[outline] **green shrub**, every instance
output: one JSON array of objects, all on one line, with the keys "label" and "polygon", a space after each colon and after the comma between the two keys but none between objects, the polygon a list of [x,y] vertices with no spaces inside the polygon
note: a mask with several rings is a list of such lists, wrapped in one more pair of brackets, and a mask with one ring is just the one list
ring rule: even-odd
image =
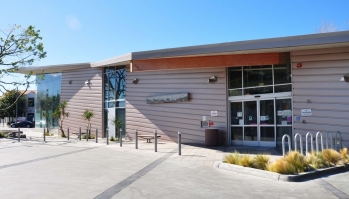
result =
[{"label": "green shrub", "polygon": [[251,156],[249,155],[244,155],[242,156],[241,156],[239,161],[238,164],[238,165],[246,167],[252,167],[253,163],[253,160]]},{"label": "green shrub", "polygon": [[337,165],[338,164],[343,163],[343,158],[341,154],[335,150],[331,149],[324,149],[322,153],[324,157],[328,163],[329,164],[333,166],[333,165]]},{"label": "green shrub", "polygon": [[252,167],[255,168],[263,170],[266,170],[270,160],[270,157],[265,155],[257,155],[253,158]]},{"label": "green shrub", "polygon": [[115,141],[115,140],[113,136],[111,136],[110,141]]},{"label": "green shrub", "polygon": [[283,174],[296,174],[297,172],[295,167],[291,164],[283,159],[279,159],[274,162],[267,165],[267,170],[269,171],[278,173]]},{"label": "green shrub", "polygon": [[[95,135],[93,134],[88,136],[90,137],[87,139],[95,139]],[[82,134],[82,139],[86,139],[86,134],[84,134],[83,136]]]},{"label": "green shrub", "polygon": [[223,162],[225,162],[231,164],[239,164],[240,160],[240,156],[238,152],[236,151],[232,154],[226,155],[223,160]]},{"label": "green shrub", "polygon": [[286,155],[283,159],[284,160],[290,164],[295,168],[297,173],[299,173],[304,172],[306,165],[307,167],[306,162],[304,156],[297,151],[292,151]]}]

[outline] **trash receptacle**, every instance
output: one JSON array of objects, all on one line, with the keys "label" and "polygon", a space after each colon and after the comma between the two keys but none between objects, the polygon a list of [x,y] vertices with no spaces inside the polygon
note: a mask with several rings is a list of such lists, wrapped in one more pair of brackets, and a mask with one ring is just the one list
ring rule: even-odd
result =
[{"label": "trash receptacle", "polygon": [[217,129],[205,129],[205,145],[208,146],[215,146],[219,145],[219,130]]}]

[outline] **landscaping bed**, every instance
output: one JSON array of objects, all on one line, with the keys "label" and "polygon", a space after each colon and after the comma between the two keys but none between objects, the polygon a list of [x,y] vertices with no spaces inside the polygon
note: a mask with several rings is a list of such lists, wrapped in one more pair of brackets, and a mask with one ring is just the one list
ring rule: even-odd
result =
[{"label": "landscaping bed", "polygon": [[308,180],[320,177],[326,175],[349,171],[349,157],[347,148],[343,148],[339,153],[332,149],[326,149],[318,153],[310,153],[305,156],[296,151],[292,151],[284,157],[271,162],[268,155],[257,155],[253,157],[249,155],[241,155],[236,152],[228,155],[224,157],[223,161],[215,162],[214,167],[225,170],[272,179],[279,181],[285,181],[294,182]]}]

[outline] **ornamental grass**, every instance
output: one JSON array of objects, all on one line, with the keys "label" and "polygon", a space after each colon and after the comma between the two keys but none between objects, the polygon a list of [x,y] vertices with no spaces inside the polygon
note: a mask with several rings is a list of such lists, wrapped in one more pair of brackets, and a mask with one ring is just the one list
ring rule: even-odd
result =
[{"label": "ornamental grass", "polygon": [[251,156],[249,155],[242,155],[239,160],[238,165],[246,167],[252,167],[253,163],[253,160]]},{"label": "ornamental grass", "polygon": [[265,170],[282,174],[297,174],[306,171],[319,169],[328,167],[340,164],[344,164],[349,162],[349,156],[347,148],[343,148],[338,152],[332,149],[324,149],[323,152],[315,153],[317,152],[308,153],[306,157],[302,154],[297,151],[292,151],[284,157],[277,160],[271,163],[270,161],[270,157],[266,155],[257,155],[253,158],[249,155],[240,155],[237,151],[224,157],[223,161],[227,163],[264,170]]},{"label": "ornamental grass", "polygon": [[335,150],[331,149],[324,149],[322,152],[322,153],[324,157],[328,163],[328,164],[332,166],[343,163],[343,158],[341,154]]},{"label": "ornamental grass", "polygon": [[230,164],[234,164],[238,165],[240,161],[240,156],[238,152],[236,151],[232,154],[230,154],[224,157],[223,161]]},{"label": "ornamental grass", "polygon": [[328,164],[322,153],[321,153],[311,152],[313,153],[308,153],[306,157],[306,162],[308,171],[309,170],[314,170],[323,168],[328,167]]},{"label": "ornamental grass", "polygon": [[266,170],[268,165],[270,161],[270,157],[265,155],[256,155],[253,159],[252,167],[255,168],[263,170]]}]

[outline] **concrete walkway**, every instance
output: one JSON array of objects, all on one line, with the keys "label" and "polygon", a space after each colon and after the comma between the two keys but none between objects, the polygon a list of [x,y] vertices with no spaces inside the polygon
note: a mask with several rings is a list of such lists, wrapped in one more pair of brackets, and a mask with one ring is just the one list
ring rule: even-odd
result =
[{"label": "concrete walkway", "polygon": [[19,143],[15,140],[7,139],[0,139],[0,198],[349,198],[349,188],[347,184],[349,177],[349,173],[343,173],[313,181],[297,183],[280,182],[242,174],[215,169],[211,167],[214,161],[221,160],[225,153],[230,152],[230,148],[202,148],[198,146],[183,145],[182,156],[177,155],[177,144],[159,141],[158,152],[154,152],[154,145],[140,140],[138,151],[134,147],[134,143],[124,142],[121,148],[118,143],[112,143],[107,146],[104,139],[94,144],[94,140],[86,141],[80,141],[74,138],[69,141],[65,139],[54,137],[48,137],[47,142],[43,143],[41,135],[34,133]]}]

